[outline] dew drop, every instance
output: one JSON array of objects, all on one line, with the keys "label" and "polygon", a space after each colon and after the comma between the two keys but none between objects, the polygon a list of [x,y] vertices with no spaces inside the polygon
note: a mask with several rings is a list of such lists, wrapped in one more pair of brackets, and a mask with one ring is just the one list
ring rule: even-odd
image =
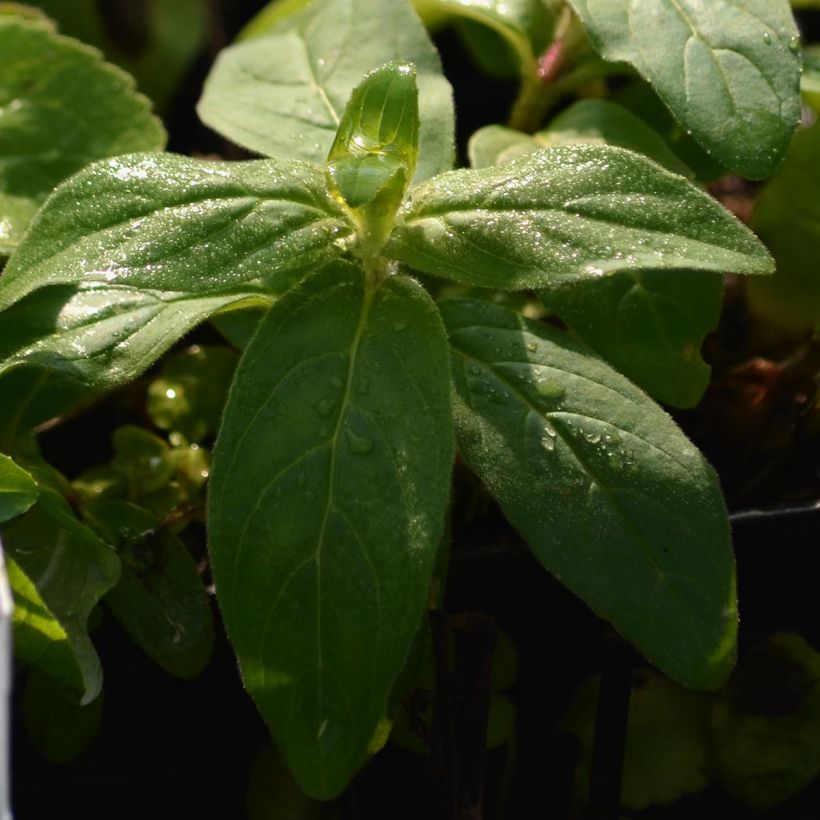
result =
[{"label": "dew drop", "polygon": [[770,33],[766,31],[763,35],[763,42],[767,45],[771,45],[772,43],[772,38]]},{"label": "dew drop", "polygon": [[365,455],[371,452],[373,448],[373,442],[371,438],[354,433],[350,428],[346,429],[346,434],[351,452],[358,455]]},{"label": "dew drop", "polygon": [[329,417],[333,412],[336,405],[336,399],[326,399],[319,402],[316,406],[316,410],[319,414],[321,416],[325,418]]},{"label": "dew drop", "polygon": [[538,348],[537,344],[534,342],[528,342],[526,346],[527,350],[532,353],[536,352]]},{"label": "dew drop", "polygon": [[563,386],[555,380],[548,377],[538,377],[535,381],[535,389],[539,396],[552,400],[557,401],[563,398],[566,392]]},{"label": "dew drop", "polygon": [[797,36],[791,36],[788,41],[788,49],[793,53],[798,53],[800,49],[800,38]]},{"label": "dew drop", "polygon": [[470,371],[472,374],[477,376],[481,374],[481,369],[477,366],[475,365],[470,367]]}]

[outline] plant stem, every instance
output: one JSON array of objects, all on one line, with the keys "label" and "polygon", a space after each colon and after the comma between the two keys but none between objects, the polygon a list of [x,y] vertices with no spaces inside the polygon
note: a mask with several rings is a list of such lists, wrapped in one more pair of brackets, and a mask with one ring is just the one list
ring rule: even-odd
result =
[{"label": "plant stem", "polygon": [[533,133],[539,129],[545,120],[547,114],[559,99],[561,92],[553,85],[544,83],[538,78],[537,70],[534,66],[533,69],[525,74],[518,96],[514,104],[508,120],[509,127],[528,133]]}]

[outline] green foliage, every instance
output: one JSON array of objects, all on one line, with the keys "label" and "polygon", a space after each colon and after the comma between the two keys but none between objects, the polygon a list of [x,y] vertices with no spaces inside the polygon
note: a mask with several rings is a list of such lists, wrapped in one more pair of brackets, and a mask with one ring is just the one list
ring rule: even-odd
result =
[{"label": "green foliage", "polygon": [[588,32],[595,47],[607,60],[627,62],[652,84],[679,122],[714,156],[728,167],[753,179],[769,176],[782,160],[800,116],[799,84],[800,64],[799,36],[787,0],[747,0],[739,4],[726,0],[704,3],[693,0],[651,0],[637,5],[626,0],[569,0]]},{"label": "green foliage", "polygon": [[0,13],[0,49],[3,55],[3,71],[0,77],[0,255],[8,255],[17,245],[31,217],[57,183],[94,160],[132,151],[162,149],[165,143],[165,132],[158,120],[150,113],[147,100],[135,92],[132,79],[115,67],[103,62],[99,53],[77,41],[62,36],[46,21]]},{"label": "green foliage", "polygon": [[[407,679],[425,608],[437,599],[455,445],[542,563],[678,683],[717,689],[731,672],[738,628],[729,526],[715,474],[670,418],[622,372],[656,396],[682,407],[696,403],[708,370],[697,353],[720,303],[720,273],[770,274],[773,261],[756,236],[697,186],[690,177],[705,178],[722,164],[756,178],[771,172],[784,152],[797,118],[799,63],[789,9],[782,3],[573,1],[556,19],[554,5],[437,0],[437,8],[477,21],[506,39],[519,57],[523,91],[513,117],[543,124],[549,105],[580,83],[615,71],[590,54],[583,29],[604,56],[630,62],[718,163],[674,132],[676,127],[644,83],[622,107],[609,100],[577,102],[532,136],[492,127],[474,138],[471,152],[479,169],[453,170],[453,108],[438,56],[408,0],[292,0],[271,7],[225,52],[206,81],[200,116],[221,134],[269,158],[233,163],[143,152],[110,157],[110,147],[45,181],[29,210],[70,171],[35,215],[0,279],[0,384],[20,387],[20,406],[0,408],[0,440],[31,475],[0,458],[2,516],[18,516],[3,531],[15,601],[15,643],[21,660],[89,705],[100,692],[101,670],[87,631],[88,613],[102,599],[148,656],[176,676],[195,677],[207,663],[214,633],[208,599],[184,537],[188,522],[205,519],[205,482],[209,549],[215,591],[244,679],[299,790],[328,800],[340,792],[382,742]],[[157,428],[121,426],[113,434],[113,458],[79,475],[72,485],[26,458],[27,432],[95,389],[108,389],[140,376],[189,330],[208,317],[243,351],[189,349],[149,378],[147,413]],[[80,49],[104,77],[116,77],[128,92],[104,92],[140,113],[125,127],[100,104],[100,136],[159,133],[143,102],[117,74]],[[525,312],[539,295],[571,332],[492,303],[498,291],[536,291],[517,298]],[[489,746],[503,745],[514,736],[515,704],[497,692],[491,703]],[[663,776],[634,790],[634,806],[692,788],[696,778]],[[649,725],[695,694],[651,690],[646,705]],[[0,15],[0,33],[13,28],[66,45],[45,23]],[[491,290],[480,299],[433,299],[440,279]],[[561,57],[554,84],[534,73],[545,46]],[[510,686],[517,675],[514,650],[495,672],[494,687]],[[285,785],[302,817],[317,807]],[[67,711],[81,739],[90,713]],[[636,760],[650,760],[649,741],[632,749]],[[208,440],[222,419],[211,468]],[[117,144],[116,153],[160,145]]]}]

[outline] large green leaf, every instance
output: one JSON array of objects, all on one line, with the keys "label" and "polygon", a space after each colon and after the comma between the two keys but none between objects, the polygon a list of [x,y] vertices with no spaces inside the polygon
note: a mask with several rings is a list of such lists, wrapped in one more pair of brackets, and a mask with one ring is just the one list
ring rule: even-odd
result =
[{"label": "large green leaf", "polygon": [[36,483],[30,475],[10,458],[0,452],[0,523],[25,513],[36,501],[39,491]]},{"label": "large green leaf", "polygon": [[800,76],[799,37],[787,0],[623,0],[568,0],[587,30],[594,45],[607,60],[627,62],[649,81],[681,124],[716,158],[735,171],[752,178],[764,178],[773,172],[783,157],[800,116],[799,80]]},{"label": "large green leaf", "polygon": [[441,74],[440,59],[408,0],[315,0],[306,7],[283,18],[261,38],[230,47],[220,54],[206,83],[197,111],[204,122],[225,136],[258,154],[281,158],[296,158],[323,163],[329,151],[350,93],[366,73],[391,61],[414,63],[417,69],[421,126],[416,180],[425,179],[453,166],[453,110],[450,86]]},{"label": "large green leaf", "polygon": [[133,80],[121,70],[103,62],[99,52],[74,40],[59,35],[48,22],[0,13],[0,49],[4,67],[0,75],[0,254],[8,254],[16,247],[29,220],[50,191],[62,180],[94,160],[134,151],[162,149],[166,136],[162,125],[150,112],[148,100],[135,92]]},{"label": "large green leaf", "polygon": [[171,154],[134,154],[97,162],[61,184],[38,215],[0,280],[0,309],[33,291],[51,284],[94,283],[200,295],[224,292],[241,283],[259,279],[269,287],[287,287],[296,277],[336,257],[340,252],[334,241],[350,233],[341,208],[327,193],[323,171],[305,163],[262,161],[235,163],[202,161]]},{"label": "large green leaf", "polygon": [[[264,304],[268,301],[251,288],[237,289],[219,295],[199,296],[119,285],[90,284],[86,285],[56,285],[37,290],[0,313],[0,374],[28,363],[44,370],[62,374],[78,382],[105,388],[125,383],[144,371],[187,331],[219,309],[229,304],[255,301]],[[71,398],[72,388],[67,384],[63,389]]]},{"label": "large green leaf", "polygon": [[605,618],[666,674],[691,687],[716,688],[727,677],[733,663],[737,623],[734,568],[728,522],[716,477],[699,452],[661,409],[626,379],[564,333],[523,319],[520,315],[486,302],[454,300],[440,303],[453,351],[457,438],[462,454],[499,502],[510,522],[520,531],[544,566]]},{"label": "large green leaf", "polygon": [[480,286],[511,289],[546,287],[626,270],[681,269],[762,273],[771,272],[771,259],[752,233],[707,195],[681,177],[668,172],[636,153],[603,145],[554,146],[506,164],[480,170],[463,170],[446,173],[413,189],[386,251],[418,270]]},{"label": "large green leaf", "polygon": [[103,680],[100,662],[87,631],[88,615],[101,597],[117,583],[120,567],[116,554],[87,527],[77,520],[66,500],[56,488],[54,479],[44,467],[31,469],[40,486],[40,500],[28,513],[3,527],[3,544],[7,552],[9,581],[14,596],[13,629],[15,655],[40,671],[65,683],[73,690],[83,705],[91,702],[100,692]]},{"label": "large green leaf", "polygon": [[820,325],[820,275],[816,262],[820,246],[820,125],[816,124],[809,128],[800,130],[795,136],[785,163],[764,189],[757,202],[750,221],[775,258],[777,270],[773,278],[761,285],[746,285],[751,309],[791,334],[802,335]]},{"label": "large green leaf", "polygon": [[695,271],[672,275],[665,271],[622,272],[596,281],[576,282],[567,287],[543,293],[544,302],[556,313],[587,343],[619,370],[655,398],[675,407],[692,407],[699,401],[708,385],[711,369],[701,358],[700,350],[706,335],[717,326],[721,308],[723,284],[721,277]]},{"label": "large green leaf", "polygon": [[371,285],[363,272],[351,266],[347,273],[316,274],[272,306],[240,363],[216,448],[209,499],[210,549],[218,599],[248,687],[300,786],[313,797],[328,798],[338,794],[361,765],[417,629],[442,528],[453,450],[448,357],[443,328],[435,307],[422,288],[409,277],[395,276]]},{"label": "large green leaf", "polygon": [[584,100],[575,103],[552,120],[548,127],[534,134],[528,134],[501,126],[493,125],[480,129],[470,138],[469,151],[472,168],[480,168],[502,163],[532,153],[545,146],[588,142],[618,146],[644,154],[673,172],[689,177],[693,173],[673,152],[659,134],[639,118],[618,104],[604,100]]}]

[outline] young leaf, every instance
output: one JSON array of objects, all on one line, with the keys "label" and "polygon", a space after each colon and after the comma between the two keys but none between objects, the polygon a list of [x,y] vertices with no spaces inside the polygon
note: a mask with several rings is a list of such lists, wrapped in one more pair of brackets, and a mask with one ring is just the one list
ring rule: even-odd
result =
[{"label": "young leaf", "polygon": [[372,285],[361,270],[349,265],[348,271],[312,276],[272,306],[240,363],[216,447],[209,498],[210,549],[218,600],[247,685],[299,785],[311,796],[326,799],[338,794],[361,765],[417,629],[442,528],[453,452],[448,353],[439,315],[425,291],[409,277],[394,276]]},{"label": "young leaf", "polygon": [[817,194],[820,189],[820,125],[816,124],[809,128],[800,130],[795,136],[785,163],[763,190],[755,206],[750,222],[776,260],[777,272],[764,286],[747,286],[747,294],[751,309],[788,333],[799,337],[820,326],[820,281],[815,260],[820,249],[820,199]]},{"label": "young leaf", "polygon": [[640,155],[609,145],[553,146],[504,165],[480,170],[460,170],[439,176],[413,189],[385,252],[421,271],[484,287],[514,289],[545,287],[627,270],[664,269],[771,273],[771,259],[754,235],[710,197],[682,178],[666,171]]},{"label": "young leaf", "polygon": [[88,523],[108,542],[116,546],[122,562],[122,573],[119,582],[105,597],[105,601],[131,638],[156,663],[171,674],[184,679],[196,678],[203,670],[210,659],[213,642],[213,620],[208,598],[194,560],[182,541],[169,530],[160,528],[160,521],[145,509],[124,501],[96,501],[86,507]]},{"label": "young leaf", "polygon": [[40,467],[31,469],[40,486],[40,498],[36,506],[3,528],[3,543],[7,553],[9,582],[14,596],[13,630],[15,655],[36,669],[61,681],[74,690],[83,706],[93,701],[101,691],[102,675],[100,663],[87,631],[89,613],[102,596],[115,585],[119,577],[119,561],[115,553],[88,528],[77,520],[67,502],[54,486],[54,480],[46,470]]},{"label": "young leaf", "polygon": [[354,90],[343,115],[336,137],[328,157],[329,189],[352,210],[366,257],[375,255],[382,247],[415,169],[418,152],[418,97],[415,70],[410,64],[390,63],[369,73]]},{"label": "young leaf", "polygon": [[675,407],[692,407],[699,401],[707,386],[711,371],[700,356],[700,349],[707,334],[717,326],[722,299],[723,283],[721,277],[691,270],[677,277],[663,271],[621,272],[595,281],[579,282],[541,294],[544,302],[568,324],[574,332],[621,372],[658,400]]},{"label": "young leaf", "polygon": [[527,321],[518,314],[485,302],[449,299],[440,303],[453,351],[456,430],[460,450],[546,568],[610,622],[650,660],[671,677],[694,688],[717,688],[733,665],[737,623],[734,568],[727,517],[715,475],[700,454],[663,411],[630,382],[560,331]]},{"label": "young leaf", "polygon": [[13,376],[21,365],[35,365],[41,378],[55,372],[73,380],[60,388],[69,398],[80,393],[82,383],[106,389],[132,380],[149,367],[186,332],[220,308],[235,303],[268,303],[268,299],[249,286],[217,295],[203,296],[137,288],[128,285],[87,284],[45,287],[30,294],[0,313],[0,372]]},{"label": "young leaf", "polygon": [[162,124],[150,112],[148,100],[135,92],[133,80],[122,71],[102,61],[99,52],[77,41],[58,35],[49,22],[0,13],[0,52],[3,56],[3,69],[0,75],[0,255],[10,253],[17,245],[27,224],[41,203],[59,182],[94,160],[134,151],[163,149],[166,137]]},{"label": "young leaf", "polygon": [[679,122],[715,157],[736,172],[755,179],[769,176],[782,160],[800,116],[799,80],[800,76],[799,36],[787,0],[709,0],[648,0],[638,3],[627,0],[568,0],[588,32],[594,46],[608,60],[629,63],[652,84]]},{"label": "young leaf", "polygon": [[640,119],[621,106],[605,100],[583,100],[571,106],[552,120],[547,128],[531,135],[501,126],[488,126],[478,130],[470,139],[469,148],[471,167],[478,168],[498,164],[532,153],[544,146],[583,143],[609,144],[641,153],[675,173],[691,178],[692,172],[672,151],[658,133]]},{"label": "young leaf", "polygon": [[327,194],[323,171],[304,163],[262,161],[239,163],[201,161],[170,154],[133,154],[95,163],[59,186],[32,224],[30,230],[0,279],[0,309],[35,290],[53,284],[125,285],[134,288],[200,296],[223,293],[241,283],[260,279],[268,288],[286,287],[302,274],[339,256],[339,250],[332,241],[351,233],[340,206]]},{"label": "young leaf", "polygon": [[0,452],[0,523],[25,513],[36,501],[39,491],[36,483],[28,473],[7,456]]},{"label": "young leaf", "polygon": [[454,123],[451,88],[441,73],[439,57],[408,0],[314,0],[304,8],[283,18],[263,37],[228,48],[219,55],[205,86],[197,111],[205,123],[238,144],[263,155],[287,159],[298,158],[322,164],[328,155],[349,96],[364,74],[392,61],[414,63],[418,74],[420,123],[419,152],[416,179],[421,180],[452,168],[454,155]]}]

